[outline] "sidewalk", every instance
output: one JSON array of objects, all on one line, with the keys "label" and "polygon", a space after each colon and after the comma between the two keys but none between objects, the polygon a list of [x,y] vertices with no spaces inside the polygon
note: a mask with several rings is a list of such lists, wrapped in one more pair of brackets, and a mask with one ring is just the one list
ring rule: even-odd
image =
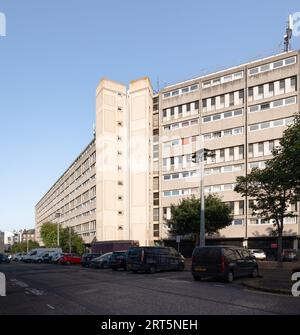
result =
[{"label": "sidewalk", "polygon": [[278,267],[277,262],[268,261],[264,262],[259,262],[259,267],[260,277],[256,279],[247,279],[243,281],[243,285],[249,288],[268,292],[284,294],[291,295],[291,290],[293,283],[291,279],[293,269],[300,269],[300,262],[283,262],[282,267]]}]

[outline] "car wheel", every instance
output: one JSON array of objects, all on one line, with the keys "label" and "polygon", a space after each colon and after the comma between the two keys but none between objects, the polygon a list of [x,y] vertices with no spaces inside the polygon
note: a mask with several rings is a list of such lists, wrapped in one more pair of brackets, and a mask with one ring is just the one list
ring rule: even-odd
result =
[{"label": "car wheel", "polygon": [[151,274],[154,274],[156,271],[156,269],[154,265],[151,265],[148,272]]},{"label": "car wheel", "polygon": [[66,265],[70,265],[71,264],[68,260],[66,263]]},{"label": "car wheel", "polygon": [[258,269],[256,268],[254,268],[251,274],[252,279],[253,278],[257,278],[259,274],[258,271]]},{"label": "car wheel", "polygon": [[178,266],[178,271],[183,271],[184,269],[184,263],[179,263]]},{"label": "car wheel", "polygon": [[233,271],[229,271],[227,274],[225,279],[227,283],[232,283],[234,279],[234,275]]},{"label": "car wheel", "polygon": [[39,264],[42,263],[42,260],[39,259],[38,262]]},{"label": "car wheel", "polygon": [[199,276],[193,276],[194,280],[196,281],[200,281],[203,279]]}]

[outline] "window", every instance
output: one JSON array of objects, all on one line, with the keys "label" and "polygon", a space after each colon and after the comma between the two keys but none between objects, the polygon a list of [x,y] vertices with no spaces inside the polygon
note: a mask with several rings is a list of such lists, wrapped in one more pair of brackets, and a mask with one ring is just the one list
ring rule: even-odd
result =
[{"label": "window", "polygon": [[[159,188],[159,178],[158,177],[154,177],[153,180],[153,188],[154,190],[158,190]],[[174,156],[173,159],[174,161]]]},{"label": "window", "polygon": [[234,104],[234,93],[230,93],[229,100],[230,107],[231,106],[235,105]]},{"label": "window", "polygon": [[272,93],[270,92],[274,93],[274,83],[270,83],[269,86],[269,92]]},{"label": "window", "polygon": [[182,113],[182,105],[178,106],[178,114],[181,115]]},{"label": "window", "polygon": [[254,131],[259,129],[259,124],[253,124],[255,125],[250,125],[249,129],[250,131]]},{"label": "window", "polygon": [[175,112],[174,111],[174,107],[172,107],[170,111],[171,118],[173,115],[174,117]]},{"label": "window", "polygon": [[241,109],[234,111],[234,116],[239,116],[243,114],[243,110]]},{"label": "window", "polygon": [[224,162],[225,158],[225,149],[220,149],[220,161],[223,162]]},{"label": "window", "polygon": [[239,215],[244,215],[244,201],[242,200],[240,201],[239,202]]},{"label": "window", "polygon": [[295,90],[297,90],[296,85],[296,77],[292,77],[291,80],[291,86],[294,87]]},{"label": "window", "polygon": [[203,99],[202,102],[202,107],[205,108],[207,107],[207,99]]},{"label": "window", "polygon": [[186,145],[189,144],[190,140],[190,138],[183,138],[182,141],[182,145]]},{"label": "window", "polygon": [[293,97],[285,99],[285,103],[286,105],[291,104],[297,103],[296,102],[296,97]]},{"label": "window", "polygon": [[274,149],[274,139],[273,141],[269,141],[269,150],[271,153]]},{"label": "window", "polygon": [[189,103],[187,104],[186,105],[186,111],[189,112],[191,111],[191,104]]},{"label": "window", "polygon": [[176,90],[172,92],[172,96],[176,96],[179,95],[179,90]]},{"label": "window", "polygon": [[253,144],[251,144],[253,143],[249,144],[248,149],[249,156],[250,158],[253,157]]},{"label": "window", "polygon": [[153,221],[159,221],[159,208],[153,208]]},{"label": "window", "polygon": [[249,74],[252,75],[257,74],[259,71],[259,67],[255,67],[257,68],[253,68],[249,70]]},{"label": "window", "polygon": [[253,87],[251,87],[250,89],[249,87],[248,93],[249,97],[253,97]]},{"label": "window", "polygon": [[224,118],[232,117],[232,112],[225,112],[224,114]]},{"label": "window", "polygon": [[285,80],[280,80],[280,89],[284,90],[285,88]]},{"label": "window", "polygon": [[225,95],[221,95],[220,98],[220,103],[223,104],[225,103]]},{"label": "window", "polygon": [[273,123],[275,127],[279,126],[283,126],[284,124],[283,120],[281,119],[279,120],[275,120]]},{"label": "window", "polygon": [[283,60],[275,62],[274,61],[273,67],[276,68],[284,66],[283,65]]},{"label": "window", "polygon": [[260,71],[263,72],[271,70],[270,69],[270,64],[264,64],[266,65],[262,65],[260,68]]},{"label": "window", "polygon": [[216,102],[216,98],[214,97],[212,98],[211,99],[211,106],[215,106]]},{"label": "window", "polygon": [[263,122],[265,123],[261,123],[261,129],[265,129],[270,127],[270,122]]},{"label": "window", "polygon": [[194,104],[195,111],[196,110],[200,109],[199,108],[199,101],[196,101]]},{"label": "window", "polygon": [[240,146],[239,147],[239,159],[244,159],[244,146],[242,145]]},{"label": "window", "polygon": [[263,156],[264,154],[264,142],[260,142],[259,144],[258,142],[258,148],[259,154],[260,152]]},{"label": "window", "polygon": [[215,114],[217,115],[213,115],[213,121],[220,120],[221,118],[221,114]]},{"label": "window", "polygon": [[254,112],[260,111],[259,110],[259,105],[254,105],[256,106],[251,106],[249,110],[251,112],[249,113]]},{"label": "window", "polygon": [[244,99],[244,90],[240,90],[239,93],[239,99]]},{"label": "window", "polygon": [[292,57],[285,60],[285,65],[295,64],[294,63],[296,62],[296,58],[294,57]]},{"label": "window", "polygon": [[261,95],[265,92],[264,91],[263,85],[259,85],[261,86],[258,86],[258,94]]},{"label": "window", "polygon": [[262,104],[261,107],[261,111],[265,110],[270,109],[270,103],[264,103],[266,104]]}]

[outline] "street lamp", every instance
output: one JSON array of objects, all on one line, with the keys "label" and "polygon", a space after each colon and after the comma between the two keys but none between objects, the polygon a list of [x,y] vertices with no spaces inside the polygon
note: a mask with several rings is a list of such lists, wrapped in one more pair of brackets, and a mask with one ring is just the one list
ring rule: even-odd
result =
[{"label": "street lamp", "polygon": [[58,218],[59,219],[61,215],[59,212],[56,212],[55,214],[55,218],[57,218],[57,246],[60,247],[60,226]]},{"label": "street lamp", "polygon": [[207,159],[207,157],[214,157],[215,155],[213,152],[205,148],[203,148],[192,154],[192,162],[197,163],[198,161],[199,165],[200,179],[200,187],[199,187],[201,196],[201,200],[200,221],[200,231],[199,242],[199,246],[205,246],[205,202],[204,181],[204,164]]}]

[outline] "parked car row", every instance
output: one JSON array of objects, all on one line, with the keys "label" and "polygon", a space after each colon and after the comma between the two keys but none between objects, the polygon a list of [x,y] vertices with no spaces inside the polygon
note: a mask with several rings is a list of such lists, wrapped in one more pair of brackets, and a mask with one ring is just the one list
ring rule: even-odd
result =
[{"label": "parked car row", "polygon": [[[81,257],[75,254],[63,254],[60,249],[48,249],[42,248],[33,250],[28,255],[17,254],[12,257],[12,260],[18,261],[42,263],[55,263],[63,265],[76,264],[97,269],[110,268],[114,270],[122,269],[135,273],[140,272],[153,273],[161,271],[183,271],[185,267],[185,258],[177,251],[173,248],[169,247],[138,247],[134,246],[125,251],[116,251],[103,254],[97,253],[91,253],[85,254]],[[194,279],[198,281],[208,277],[220,278],[230,283],[237,277],[249,276],[254,278],[259,275],[259,269],[257,260],[266,260],[266,255],[262,250],[256,249],[251,250],[234,246],[208,246],[204,247],[196,247],[193,252],[192,257],[191,272]],[[0,263],[11,261],[4,255],[0,253]],[[294,254],[289,251],[286,256],[286,260],[294,259]]]}]

